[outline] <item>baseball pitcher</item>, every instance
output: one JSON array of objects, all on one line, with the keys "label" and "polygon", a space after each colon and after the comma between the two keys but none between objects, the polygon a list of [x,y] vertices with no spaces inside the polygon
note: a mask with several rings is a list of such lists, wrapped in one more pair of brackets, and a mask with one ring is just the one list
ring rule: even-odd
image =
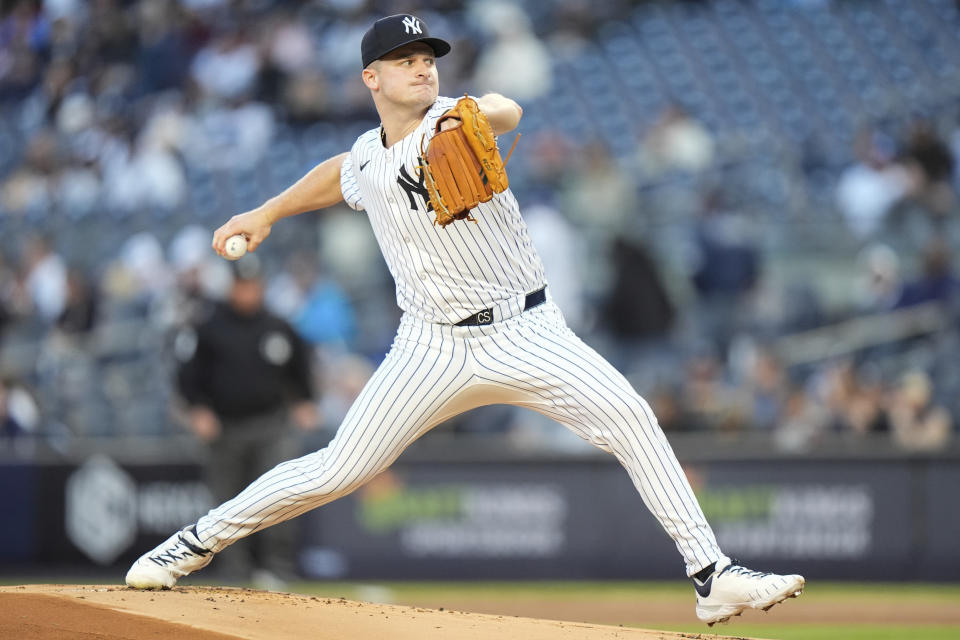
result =
[{"label": "baseball pitcher", "polygon": [[382,125],[359,136],[351,150],[320,163],[291,187],[257,208],[235,216],[214,233],[213,248],[223,256],[227,237],[243,233],[254,251],[282,218],[345,202],[354,209],[365,212],[396,284],[397,303],[404,313],[391,349],[350,410],[328,447],[276,466],[229,501],[217,507],[137,560],[126,575],[126,584],[141,589],[171,588],[179,578],[206,566],[215,554],[238,540],[349,494],[391,465],[406,447],[439,423],[481,404],[506,403],[528,407],[553,419],[620,460],[645,504],[674,542],[695,585],[698,617],[708,624],[724,621],[748,608],[768,608],[803,591],[804,577],[755,572],[730,560],[721,549],[650,406],[615,369],[570,330],[552,299],[545,274],[509,185],[495,137],[517,128],[523,111],[512,99],[496,94],[458,98],[438,97],[437,58],[450,52],[450,44],[429,34],[426,24],[414,15],[394,15],[376,21],[362,39],[362,80],[371,93]]}]

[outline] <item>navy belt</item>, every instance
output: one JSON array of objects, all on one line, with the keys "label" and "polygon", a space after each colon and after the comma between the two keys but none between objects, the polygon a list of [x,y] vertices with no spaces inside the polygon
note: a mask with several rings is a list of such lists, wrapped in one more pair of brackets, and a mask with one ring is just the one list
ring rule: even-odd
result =
[{"label": "navy belt", "polygon": [[[456,323],[456,326],[475,326],[488,325],[493,323],[493,308],[479,311],[471,316]],[[545,287],[542,288],[526,295],[524,307],[524,311],[531,309],[545,302],[546,300]]]}]

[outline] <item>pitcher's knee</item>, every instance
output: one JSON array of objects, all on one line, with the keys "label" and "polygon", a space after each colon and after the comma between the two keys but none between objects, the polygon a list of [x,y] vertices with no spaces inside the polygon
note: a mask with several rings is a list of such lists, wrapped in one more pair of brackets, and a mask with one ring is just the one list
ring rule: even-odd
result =
[{"label": "pitcher's knee", "polygon": [[304,498],[326,502],[349,494],[367,483],[376,473],[371,473],[368,469],[332,468],[325,464],[301,471],[301,476],[297,493]]},{"label": "pitcher's knee", "polygon": [[648,428],[657,424],[657,420],[652,409],[646,401],[638,395],[628,395],[605,398],[604,412],[608,417],[616,422],[624,424],[635,424],[639,428]]},{"label": "pitcher's knee", "polygon": [[377,456],[363,451],[358,458],[343,440],[336,438],[323,448],[277,466],[289,477],[295,476],[294,481],[288,485],[295,499],[308,501],[319,505],[349,494],[364,485],[389,466],[394,458],[387,456]]}]

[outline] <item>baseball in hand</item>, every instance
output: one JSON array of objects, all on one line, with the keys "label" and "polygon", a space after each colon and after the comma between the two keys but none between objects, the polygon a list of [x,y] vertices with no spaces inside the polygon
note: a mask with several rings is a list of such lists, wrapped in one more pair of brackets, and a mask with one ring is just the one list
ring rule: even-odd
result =
[{"label": "baseball in hand", "polygon": [[247,250],[247,240],[245,236],[241,234],[237,234],[228,238],[225,243],[225,253],[227,258],[231,260],[236,260],[243,256]]}]

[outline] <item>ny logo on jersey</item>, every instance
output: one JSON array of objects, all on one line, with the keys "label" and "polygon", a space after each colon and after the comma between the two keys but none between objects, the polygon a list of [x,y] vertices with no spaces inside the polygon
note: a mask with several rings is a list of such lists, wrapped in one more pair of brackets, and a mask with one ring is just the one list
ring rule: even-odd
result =
[{"label": "ny logo on jersey", "polygon": [[420,23],[418,19],[412,16],[407,16],[403,18],[402,23],[405,29],[405,33],[410,34],[422,34],[422,30]]},{"label": "ny logo on jersey", "polygon": [[[419,194],[427,205],[427,211],[432,210],[432,205],[429,201],[429,195],[424,183],[425,179],[422,171],[417,173],[419,181],[415,182],[407,171],[405,166],[401,166],[397,181],[406,193],[409,200],[410,209],[414,210],[418,209],[417,202],[413,194]],[[418,157],[417,162],[418,166],[423,164],[422,158]]]}]

